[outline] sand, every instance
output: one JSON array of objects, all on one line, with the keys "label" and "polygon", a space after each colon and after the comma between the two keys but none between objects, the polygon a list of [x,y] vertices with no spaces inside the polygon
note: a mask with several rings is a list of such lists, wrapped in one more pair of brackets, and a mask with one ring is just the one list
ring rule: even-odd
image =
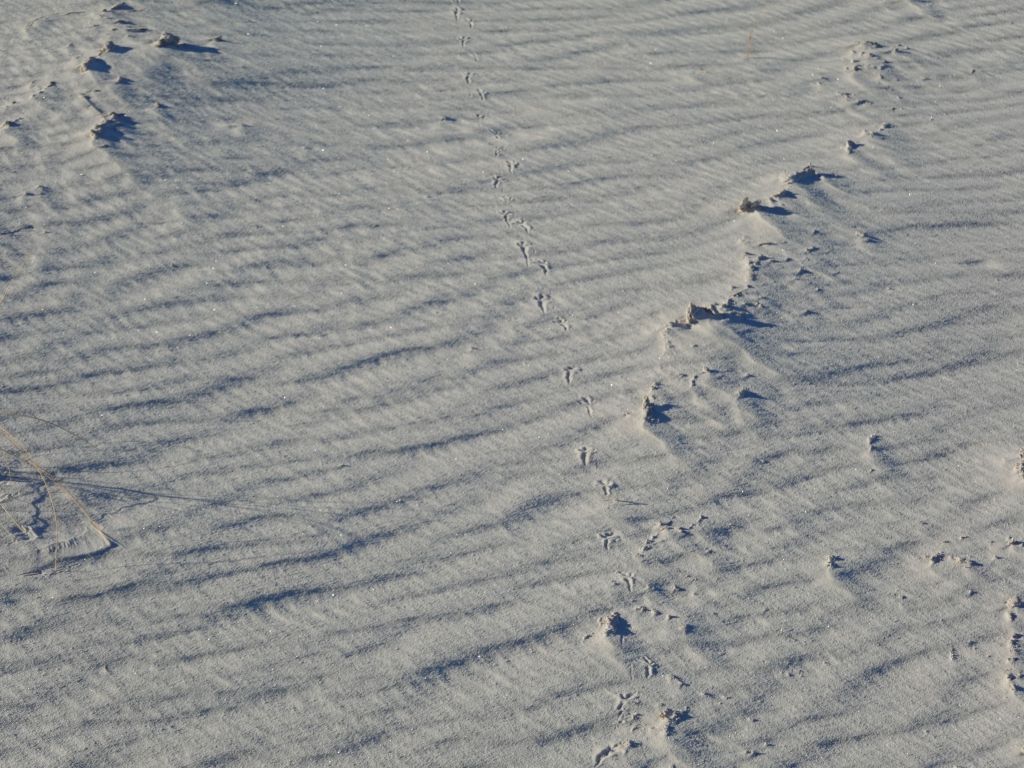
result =
[{"label": "sand", "polygon": [[1024,40],[1021,15],[1006,0],[792,0],[788,2],[553,0],[546,2],[92,2],[0,2],[0,282],[2,556],[0,560],[0,766],[68,766],[1013,766],[1024,760],[1024,263],[1020,262]]}]

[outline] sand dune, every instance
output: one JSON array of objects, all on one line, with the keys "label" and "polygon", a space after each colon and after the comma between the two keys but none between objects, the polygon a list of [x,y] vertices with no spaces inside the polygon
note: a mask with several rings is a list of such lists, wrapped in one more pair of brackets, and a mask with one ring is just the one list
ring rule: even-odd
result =
[{"label": "sand dune", "polygon": [[906,0],[757,4],[704,0],[627,4],[605,0],[510,3],[47,2],[5,5],[0,34],[0,163],[5,181],[0,219],[4,556],[0,600],[0,765],[31,766],[1012,766],[1024,755],[1024,571],[1020,191],[1023,159],[1020,20],[1007,3]]}]

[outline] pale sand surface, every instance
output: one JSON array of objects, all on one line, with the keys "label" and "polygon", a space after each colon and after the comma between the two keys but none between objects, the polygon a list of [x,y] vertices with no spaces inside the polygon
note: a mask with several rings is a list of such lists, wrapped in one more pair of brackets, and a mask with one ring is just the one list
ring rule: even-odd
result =
[{"label": "pale sand surface", "polygon": [[1024,226],[1024,16],[1008,0],[907,0],[424,2],[259,1],[95,2],[0,2],[0,307],[4,536],[0,557],[0,766],[41,766],[1014,766],[1024,761]]}]

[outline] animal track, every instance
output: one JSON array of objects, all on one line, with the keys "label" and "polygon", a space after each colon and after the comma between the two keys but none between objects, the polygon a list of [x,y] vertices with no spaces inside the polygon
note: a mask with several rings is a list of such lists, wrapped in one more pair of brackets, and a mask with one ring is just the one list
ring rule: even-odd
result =
[{"label": "animal track", "polygon": [[537,292],[533,298],[537,305],[544,315],[548,310],[548,304],[550,300],[550,296],[548,294],[541,292]]},{"label": "animal track", "polygon": [[593,765],[596,768],[606,761],[609,757],[625,755],[629,750],[640,746],[641,745],[637,742],[628,739],[613,745],[610,745],[598,751],[595,755]]},{"label": "animal track", "polygon": [[656,384],[642,400],[642,411],[645,423],[650,425],[667,423],[672,420],[668,413],[676,407],[669,403],[660,403],[656,402],[654,393],[661,386]]},{"label": "animal track", "polygon": [[947,560],[952,563],[968,568],[980,568],[985,565],[981,562],[972,558],[955,555],[949,555],[945,552],[939,551],[929,557],[930,564],[934,566],[941,564]]},{"label": "animal track", "polygon": [[658,674],[659,668],[658,663],[648,656],[641,657],[644,664],[644,673],[646,678],[651,678]]},{"label": "animal track", "polygon": [[658,542],[669,537],[674,537],[680,539],[688,537],[692,535],[692,526],[676,526],[673,519],[659,521],[654,527],[652,532],[641,546],[639,550],[639,554],[643,554],[653,549]]},{"label": "animal track", "polygon": [[601,488],[604,496],[611,496],[613,491],[619,488],[619,486],[614,480],[602,479],[596,482]]},{"label": "animal track", "polygon": [[664,708],[659,715],[659,723],[661,732],[666,736],[671,736],[676,731],[676,726],[692,718],[688,710],[677,710],[669,708]]},{"label": "animal track", "polygon": [[[503,209],[500,211],[502,219],[505,224],[507,229],[511,230],[514,225],[519,227],[528,234],[532,232],[532,226],[522,218],[515,215],[514,212],[508,209]],[[495,156],[500,157],[504,152],[503,148],[495,148]],[[513,202],[512,198],[508,198],[505,202]]]},{"label": "animal track", "polygon": [[[586,408],[588,416],[592,417],[594,415],[593,408],[593,398],[589,396],[585,396],[580,398],[578,402]],[[567,379],[567,383],[571,384],[571,379]]]},{"label": "animal track", "polygon": [[609,529],[600,531],[597,535],[602,544],[602,549],[609,550],[615,545],[621,542],[621,536],[616,532]]},{"label": "animal track", "polygon": [[888,46],[872,41],[866,41],[851,48],[848,55],[848,62],[844,70],[855,75],[868,75],[878,82],[898,79],[894,72],[894,61],[892,57],[909,53],[909,49],[902,46]]},{"label": "animal track", "polygon": [[587,467],[591,465],[595,452],[592,448],[582,446],[577,449],[577,453],[580,465],[584,467]]},{"label": "animal track", "polygon": [[619,725],[629,725],[638,722],[642,716],[636,709],[641,703],[640,695],[636,692],[626,692],[617,694],[617,702],[614,710],[617,715]]},{"label": "animal track", "polygon": [[634,573],[626,573],[619,571],[621,572],[617,572],[618,582],[625,586],[626,590],[631,593],[633,592],[636,585],[636,578]]},{"label": "animal track", "polygon": [[680,619],[680,615],[668,613],[646,605],[638,605],[634,607],[637,612],[643,615],[649,615],[653,618],[662,618],[667,622],[675,621]]},{"label": "animal track", "polygon": [[617,612],[612,613],[600,619],[599,626],[601,635],[608,638],[617,638],[621,646],[625,638],[633,634],[631,626],[628,621]]},{"label": "animal track", "polygon": [[[581,372],[581,368],[570,366],[563,369],[563,380],[568,385],[572,385],[577,375]],[[588,402],[592,402],[585,398]]]}]

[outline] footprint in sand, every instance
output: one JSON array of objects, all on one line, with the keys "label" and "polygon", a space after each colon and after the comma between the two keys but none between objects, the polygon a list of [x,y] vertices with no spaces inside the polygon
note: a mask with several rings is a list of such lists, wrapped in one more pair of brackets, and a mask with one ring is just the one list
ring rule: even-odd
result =
[{"label": "footprint in sand", "polygon": [[111,71],[110,65],[105,61],[98,57],[90,57],[79,66],[80,72],[92,72],[107,73]]},{"label": "footprint in sand", "polygon": [[103,115],[101,120],[90,129],[90,134],[94,141],[102,141],[112,145],[124,139],[128,133],[135,129],[137,121],[122,113],[111,112]]}]

